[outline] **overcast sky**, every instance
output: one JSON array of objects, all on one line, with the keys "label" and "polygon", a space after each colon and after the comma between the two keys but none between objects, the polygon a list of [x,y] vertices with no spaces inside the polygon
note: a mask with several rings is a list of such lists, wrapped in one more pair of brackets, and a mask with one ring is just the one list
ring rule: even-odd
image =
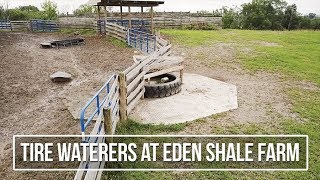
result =
[{"label": "overcast sky", "polygon": [[[219,9],[224,6],[232,7],[239,6],[244,3],[252,1],[250,0],[165,0],[165,4],[160,6],[155,9],[157,11],[191,11],[193,12],[202,10],[206,10],[211,11],[215,9]],[[311,12],[313,12],[320,15],[320,0],[286,0],[290,4],[294,3],[297,4],[299,12],[305,14]],[[86,3],[90,0],[50,0],[56,2],[58,6],[59,12],[67,12],[72,13],[72,11],[82,4]],[[40,8],[42,3],[46,0],[0,0],[0,5],[8,4],[10,8],[16,7],[24,5],[32,5],[36,6]],[[113,10],[117,10],[115,7]]]}]

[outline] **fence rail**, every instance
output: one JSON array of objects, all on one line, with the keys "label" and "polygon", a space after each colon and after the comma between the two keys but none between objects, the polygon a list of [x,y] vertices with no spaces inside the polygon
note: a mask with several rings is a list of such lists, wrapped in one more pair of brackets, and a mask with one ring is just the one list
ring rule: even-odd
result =
[{"label": "fence rail", "polygon": [[10,22],[6,21],[0,21],[0,29],[12,30],[12,26]]},{"label": "fence rail", "polygon": [[30,23],[30,30],[33,31],[38,31],[47,32],[58,31],[59,29],[59,27],[57,23],[53,21],[45,20],[31,20]]}]

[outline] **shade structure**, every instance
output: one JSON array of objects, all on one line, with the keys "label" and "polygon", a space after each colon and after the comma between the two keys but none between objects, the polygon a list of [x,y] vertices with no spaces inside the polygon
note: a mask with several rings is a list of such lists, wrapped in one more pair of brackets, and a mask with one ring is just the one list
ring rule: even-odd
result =
[{"label": "shade structure", "polygon": [[87,4],[93,5],[96,6],[122,6],[139,7],[150,7],[159,6],[160,4],[164,4],[164,1],[160,1],[144,0],[140,1],[142,0],[136,1],[138,0],[90,0]]}]

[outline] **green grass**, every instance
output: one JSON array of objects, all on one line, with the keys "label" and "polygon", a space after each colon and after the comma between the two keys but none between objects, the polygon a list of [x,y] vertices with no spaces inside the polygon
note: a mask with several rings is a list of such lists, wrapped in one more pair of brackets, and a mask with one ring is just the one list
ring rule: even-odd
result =
[{"label": "green grass", "polygon": [[125,48],[129,46],[126,44],[127,43],[116,38],[109,36],[107,38],[108,42],[109,41],[116,46],[121,48]]},{"label": "green grass", "polygon": [[[256,124],[233,124],[222,127],[214,127],[214,132],[208,132],[215,134],[300,134],[309,135],[309,172],[155,172],[129,172],[121,173],[121,178],[128,179],[138,178],[139,179],[246,179],[320,179],[320,92],[312,89],[306,90],[296,86],[290,85],[292,82],[304,80],[319,88],[320,86],[320,31],[260,31],[238,30],[200,31],[178,30],[163,30],[160,32],[171,39],[173,43],[190,48],[199,47],[221,42],[225,43],[229,43],[237,49],[236,59],[241,63],[246,70],[253,73],[257,71],[267,71],[273,73],[281,74],[285,84],[289,84],[285,92],[288,96],[293,106],[292,111],[299,116],[294,119],[290,119],[275,115],[275,121],[271,122]],[[161,126],[141,125],[130,121],[129,124],[120,129],[119,133],[128,134],[149,134],[172,133],[179,132],[188,126],[188,123],[169,126],[159,125]],[[254,51],[250,54],[244,54],[239,50],[244,47],[248,47]],[[202,119],[196,121],[205,125],[206,121]],[[211,117],[214,119],[222,117],[225,115],[219,115]],[[272,107],[270,107],[270,113],[272,113]]]},{"label": "green grass", "polygon": [[[246,47],[251,47],[254,51],[253,55],[243,54],[239,51],[237,57],[245,68],[251,71],[263,70],[275,73],[282,74],[289,83],[295,80],[306,80],[315,84],[318,88],[320,85],[320,31],[290,31],[292,32],[266,31],[232,30],[210,31],[191,31],[165,30],[161,32],[172,38],[173,42],[188,47],[195,47],[218,42],[233,43],[237,48]],[[266,173],[267,177],[272,178],[283,178],[320,179],[320,114],[320,92],[315,90],[304,90],[293,86],[288,88],[286,92],[290,98],[293,105],[292,111],[298,114],[302,121],[290,119],[283,119],[279,131],[278,126],[273,127],[267,124],[263,124],[257,125],[253,124],[245,127],[239,125],[228,127],[229,131],[236,133],[244,132],[249,134],[260,133],[276,134],[280,133],[287,134],[308,134],[310,140],[309,144],[310,166],[308,172],[294,172],[272,173]],[[232,175],[237,175],[241,174],[248,178],[252,178],[263,173],[243,173],[235,173]],[[263,42],[273,43],[272,46],[267,46],[260,43]]]}]

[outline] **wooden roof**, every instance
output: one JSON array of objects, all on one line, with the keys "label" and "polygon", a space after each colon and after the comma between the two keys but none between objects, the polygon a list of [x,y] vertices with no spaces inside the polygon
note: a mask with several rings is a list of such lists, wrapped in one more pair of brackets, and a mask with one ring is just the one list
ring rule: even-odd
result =
[{"label": "wooden roof", "polygon": [[95,6],[105,6],[103,5],[110,6],[122,6],[139,7],[146,7],[157,6],[161,4],[164,4],[164,1],[160,1],[146,0],[99,0]]}]

